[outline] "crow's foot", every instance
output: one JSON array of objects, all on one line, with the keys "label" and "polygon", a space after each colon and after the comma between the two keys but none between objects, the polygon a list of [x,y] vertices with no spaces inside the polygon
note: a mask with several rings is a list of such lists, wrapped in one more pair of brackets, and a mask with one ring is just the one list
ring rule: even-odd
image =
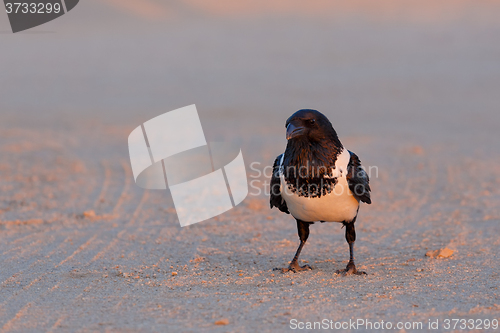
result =
[{"label": "crow's foot", "polygon": [[345,269],[341,270],[337,270],[336,273],[344,276],[353,275],[367,275],[367,273],[363,271],[358,271],[356,268],[354,263],[353,262],[349,262]]},{"label": "crow's foot", "polygon": [[274,270],[279,270],[283,273],[287,273],[287,272],[291,271],[295,273],[306,270],[312,270],[312,268],[311,266],[307,264],[303,266],[300,266],[297,261],[292,261],[288,267],[289,268],[274,268]]}]

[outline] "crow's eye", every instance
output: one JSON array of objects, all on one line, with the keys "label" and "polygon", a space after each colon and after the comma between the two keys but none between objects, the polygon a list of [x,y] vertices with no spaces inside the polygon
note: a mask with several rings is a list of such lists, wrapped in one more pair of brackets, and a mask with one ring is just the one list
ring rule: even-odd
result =
[{"label": "crow's eye", "polygon": [[308,120],[309,124],[313,125],[314,123],[315,125],[315,119],[310,119]]}]

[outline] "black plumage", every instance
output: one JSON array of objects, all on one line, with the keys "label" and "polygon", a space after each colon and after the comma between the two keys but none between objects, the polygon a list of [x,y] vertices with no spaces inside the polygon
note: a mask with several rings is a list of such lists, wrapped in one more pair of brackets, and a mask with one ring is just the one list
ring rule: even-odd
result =
[{"label": "black plumage", "polygon": [[357,155],[344,148],[330,122],[323,114],[315,110],[306,109],[297,111],[286,122],[285,126],[287,130],[287,146],[284,153],[277,157],[273,165],[273,173],[270,185],[270,208],[276,207],[281,211],[288,214],[292,214],[296,220],[300,244],[290,266],[282,271],[298,271],[312,268],[308,265],[299,266],[298,257],[309,235],[309,226],[315,222],[338,222],[343,224],[347,230],[345,236],[350,248],[350,259],[346,269],[337,272],[345,274],[366,274],[357,270],[354,263],[353,247],[356,236],[354,225],[357,218],[360,201],[371,205],[369,178]]},{"label": "black plumage", "polygon": [[369,185],[369,178],[366,172],[362,167],[361,162],[358,156],[354,152],[349,151],[350,155],[350,160],[348,165],[347,176],[347,180],[349,188],[353,195],[359,201],[369,204],[371,204],[371,199],[370,195],[371,189]]},{"label": "black plumage", "polygon": [[279,170],[279,164],[281,157],[282,159],[283,153],[276,158],[276,159],[273,165],[273,173],[270,184],[270,208],[277,207],[281,211],[287,214],[290,214],[287,207],[286,203],[282,197],[280,193],[280,189],[281,183],[280,185]]}]

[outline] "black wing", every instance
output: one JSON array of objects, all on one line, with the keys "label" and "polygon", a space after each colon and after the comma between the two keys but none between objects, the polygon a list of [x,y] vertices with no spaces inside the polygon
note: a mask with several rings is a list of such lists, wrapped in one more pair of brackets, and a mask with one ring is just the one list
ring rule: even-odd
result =
[{"label": "black wing", "polygon": [[369,185],[369,177],[368,175],[362,166],[360,160],[356,154],[350,151],[350,161],[348,165],[347,180],[349,188],[353,194],[356,199],[365,203],[371,204],[371,200],[370,195],[371,189]]},{"label": "black wing", "polygon": [[276,159],[273,166],[273,172],[270,184],[270,208],[277,207],[281,211],[285,213],[289,214],[289,211],[285,201],[282,197],[280,192],[281,188],[279,173],[279,164],[283,154],[280,154]]}]

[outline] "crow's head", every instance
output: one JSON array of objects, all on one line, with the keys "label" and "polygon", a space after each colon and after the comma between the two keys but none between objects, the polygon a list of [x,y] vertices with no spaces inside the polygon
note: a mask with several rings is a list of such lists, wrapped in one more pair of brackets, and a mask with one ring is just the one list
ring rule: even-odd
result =
[{"label": "crow's head", "polygon": [[324,140],[338,140],[337,135],[331,123],[328,118],[318,111],[309,109],[303,109],[296,112],[288,118],[285,125],[286,129],[286,140],[307,140],[313,142],[320,142]]}]

